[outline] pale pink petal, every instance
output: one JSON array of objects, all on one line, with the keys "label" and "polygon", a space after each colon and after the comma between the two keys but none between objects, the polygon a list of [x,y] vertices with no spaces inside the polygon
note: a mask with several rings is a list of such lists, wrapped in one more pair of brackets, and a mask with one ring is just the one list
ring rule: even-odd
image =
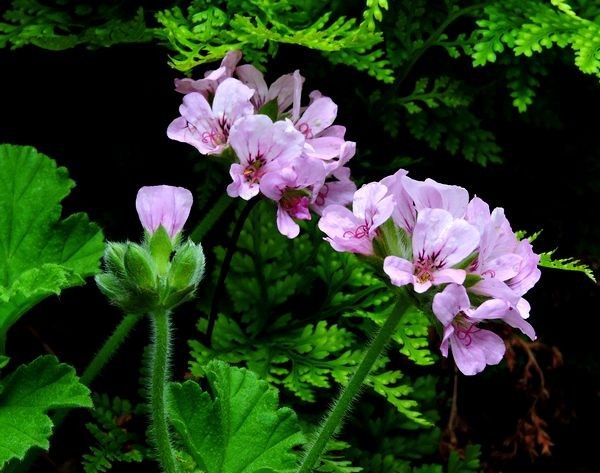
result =
[{"label": "pale pink petal", "polygon": [[522,257],[516,254],[504,254],[498,257],[484,263],[486,264],[481,268],[484,274],[500,280],[505,281],[517,275],[521,266]]},{"label": "pale pink petal", "polygon": [[340,155],[341,149],[344,144],[344,140],[336,137],[317,137],[319,138],[307,139],[305,147],[305,153],[307,156],[325,160],[330,160]]},{"label": "pale pink petal", "polygon": [[304,136],[296,130],[290,120],[274,122],[271,131],[271,135],[270,146],[265,149],[264,157],[268,161],[276,159],[287,160],[293,160],[300,157],[303,149],[304,141]]},{"label": "pale pink petal", "polygon": [[417,181],[404,176],[404,186],[407,191],[415,203],[417,212],[427,208],[435,208],[447,210],[455,217],[464,217],[469,200],[468,192],[463,187],[442,184],[430,179],[426,179],[425,182]]},{"label": "pale pink petal", "polygon": [[323,214],[318,223],[318,227],[328,236],[326,239],[336,251],[342,252],[347,251],[362,254],[369,255],[373,254],[372,242],[366,235],[360,238],[355,237],[357,228],[364,224],[364,220],[359,219],[348,209],[340,205],[330,205],[324,209]]},{"label": "pale pink petal", "polygon": [[413,274],[414,270],[413,264],[405,259],[394,256],[387,256],[384,261],[383,270],[390,278],[393,285],[398,286],[403,286],[412,283],[415,278]]},{"label": "pale pink petal", "polygon": [[353,211],[356,216],[363,219],[367,219],[374,213],[373,210],[376,206],[378,202],[385,198],[388,192],[387,188],[382,184],[376,182],[372,182],[364,185],[356,192],[353,201]]},{"label": "pale pink petal", "polygon": [[511,306],[507,301],[498,299],[491,299],[484,302],[474,310],[468,313],[470,318],[477,321],[491,319],[498,319],[502,318],[511,310]]},{"label": "pale pink petal", "polygon": [[[287,110],[292,106],[296,84],[298,79],[293,74],[287,74],[280,77],[270,85],[267,95],[266,102],[277,99],[278,107],[280,112],[283,112]],[[300,76],[300,82],[304,82],[304,78]]]},{"label": "pale pink petal", "polygon": [[510,308],[505,314],[502,318],[503,321],[512,327],[517,328],[523,333],[528,336],[531,340],[535,340],[536,336],[534,328],[525,320],[524,320],[516,309]]},{"label": "pale pink petal", "polygon": [[450,340],[453,357],[458,368],[465,375],[474,375],[482,371],[488,365],[494,365],[499,363],[504,355],[505,347],[503,340],[495,334],[487,330],[480,330],[470,334],[471,339],[469,344],[458,338],[455,333]]},{"label": "pale pink petal", "polygon": [[457,284],[449,284],[443,291],[435,295],[433,299],[432,308],[433,312],[437,318],[445,327],[451,324],[457,314],[470,308],[470,302],[468,296],[464,287]]},{"label": "pale pink petal", "polygon": [[300,229],[299,225],[295,222],[289,214],[280,206],[278,206],[277,213],[277,226],[280,233],[286,236],[291,239],[297,237],[299,233]]},{"label": "pale pink petal", "polygon": [[433,272],[433,284],[437,285],[441,284],[448,283],[462,284],[466,277],[466,271],[459,269],[442,269]]},{"label": "pale pink petal", "polygon": [[220,118],[229,125],[232,125],[237,119],[254,113],[254,107],[250,101],[254,94],[254,90],[249,88],[240,81],[233,78],[226,78],[219,86],[216,91],[212,107],[214,115]]},{"label": "pale pink petal", "polygon": [[516,308],[523,319],[527,319],[530,315],[531,307],[527,300],[523,299],[525,298],[520,298],[516,305]]},{"label": "pale pink petal", "polygon": [[395,207],[392,216],[395,224],[409,233],[412,233],[416,222],[416,210],[412,199],[403,186],[403,177],[407,175],[407,171],[401,169],[391,176],[388,176],[380,182],[388,187],[390,193],[393,197],[395,202]]},{"label": "pale pink petal", "polygon": [[499,280],[491,278],[486,278],[479,281],[468,289],[471,293],[498,299],[501,299],[506,301],[513,305],[517,304],[519,300],[519,296],[513,292],[507,284]]},{"label": "pale pink petal", "polygon": [[273,125],[273,123],[270,118],[264,115],[251,115],[243,118],[237,121],[232,127],[229,134],[229,142],[243,166],[252,161],[259,155],[263,153],[268,147],[270,143],[270,135]]},{"label": "pale pink petal", "polygon": [[261,108],[265,104],[268,88],[263,75],[260,71],[253,66],[248,64],[245,64],[237,67],[235,71],[238,77],[245,85],[254,90],[253,100],[257,108]]},{"label": "pale pink petal", "polygon": [[316,137],[319,133],[328,127],[334,122],[337,115],[337,106],[329,97],[322,97],[313,102],[295,124],[296,128],[301,132],[309,139]]},{"label": "pale pink petal", "polygon": [[151,186],[143,187],[138,191],[136,201],[136,209],[143,227],[150,233],[155,232],[159,226],[163,226],[169,235],[173,237],[181,231],[189,215],[193,201],[193,197],[190,191],[184,188],[162,185],[160,186]]}]

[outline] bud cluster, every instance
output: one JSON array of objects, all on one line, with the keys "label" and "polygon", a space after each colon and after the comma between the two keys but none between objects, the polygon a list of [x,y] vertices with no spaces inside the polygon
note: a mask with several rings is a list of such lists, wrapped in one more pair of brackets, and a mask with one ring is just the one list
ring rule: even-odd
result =
[{"label": "bud cluster", "polygon": [[181,243],[178,238],[171,239],[165,228],[161,226],[152,234],[147,233],[143,243],[108,243],[104,257],[105,271],[96,277],[96,281],[101,291],[115,304],[128,313],[146,313],[158,310],[170,310],[193,297],[194,292],[204,273],[204,256],[201,245],[197,245],[190,240]]}]

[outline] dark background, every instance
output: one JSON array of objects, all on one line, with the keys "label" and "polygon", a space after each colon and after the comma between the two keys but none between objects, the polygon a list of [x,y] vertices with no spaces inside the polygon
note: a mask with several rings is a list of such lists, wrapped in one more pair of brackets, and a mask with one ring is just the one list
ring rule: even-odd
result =
[{"label": "dark background", "polygon": [[[186,145],[169,141],[164,130],[176,115],[181,96],[173,91],[172,80],[179,75],[168,66],[166,51],[154,46],[127,46],[95,51],[80,48],[58,53],[28,47],[14,52],[0,50],[0,142],[32,145],[67,168],[78,186],[64,202],[65,214],[82,210],[103,227],[108,240],[138,239],[141,233],[134,206],[135,194],[141,185],[172,184],[194,189],[202,185],[203,175],[193,172],[195,162],[204,158]],[[348,68],[332,66],[316,54],[290,47],[283,49],[273,63],[268,79],[299,67],[307,78],[308,90],[319,89],[339,103],[339,122],[348,126],[348,138],[358,141],[358,153],[353,162],[355,176],[362,179],[383,178],[359,165],[362,149],[384,165],[390,156],[405,155],[420,159],[408,169],[415,178],[427,177],[464,186],[495,206],[504,206],[514,229],[544,230],[535,247],[539,252],[558,247],[560,255],[578,257],[598,270],[598,204],[600,147],[597,112],[600,108],[600,86],[596,78],[584,76],[571,67],[557,64],[544,80],[540,93],[545,115],[550,110],[561,124],[551,127],[536,118],[536,105],[528,116],[519,116],[509,103],[508,91],[493,89],[480,106],[494,108],[493,119],[485,125],[496,133],[503,149],[504,164],[482,167],[441,151],[433,151],[404,133],[395,140],[385,137],[375,111],[357,97],[381,85]],[[491,470],[546,472],[598,472],[597,447],[599,422],[600,370],[598,354],[598,289],[581,274],[547,270],[529,298],[533,307],[531,319],[543,344],[558,347],[564,358],[564,366],[546,372],[551,398],[544,407],[554,445],[553,455],[532,462],[527,455],[520,455],[506,463],[489,459]],[[37,306],[13,328],[6,347],[14,362],[28,361],[47,350],[81,371],[120,319],[119,311],[109,305],[90,282],[87,287],[72,289]],[[459,409],[468,424],[470,439],[486,446],[500,441],[524,412],[507,374],[460,379]],[[137,372],[148,328],[142,323],[93,386],[95,390],[134,399],[138,390]],[[57,466],[81,454],[90,440],[83,427],[87,414],[77,412],[59,431],[49,456],[39,461],[36,471],[59,471]],[[194,332],[195,316],[190,307],[178,313],[174,375],[180,379],[186,371],[187,339]],[[203,243],[208,250],[222,241],[223,227],[233,215],[226,213],[225,222],[210,233]],[[419,64],[420,71],[435,73],[441,66],[434,53]],[[486,81],[493,72],[458,65],[447,65]],[[144,467],[127,465],[119,471],[149,471]],[[189,219],[192,225],[202,217],[196,208]]]}]

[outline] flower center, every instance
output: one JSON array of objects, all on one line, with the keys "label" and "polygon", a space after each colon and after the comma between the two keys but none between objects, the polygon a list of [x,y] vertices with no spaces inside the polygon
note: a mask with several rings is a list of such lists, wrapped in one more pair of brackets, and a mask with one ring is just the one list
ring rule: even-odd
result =
[{"label": "flower center", "polygon": [[247,166],[243,171],[243,175],[247,183],[248,182],[254,184],[258,182],[262,174],[261,170],[264,164],[264,161],[262,157],[258,157],[254,160],[249,162]]},{"label": "flower center", "polygon": [[434,253],[430,255],[425,256],[424,253],[420,253],[414,263],[414,273],[419,283],[424,283],[428,281],[432,281],[434,272],[444,266],[444,261],[438,261],[439,253]]},{"label": "flower center", "polygon": [[201,139],[204,144],[210,144],[215,147],[219,145],[223,144],[227,142],[227,137],[223,129],[212,128],[210,132],[203,132],[201,135]]},{"label": "flower center", "polygon": [[363,238],[368,237],[369,233],[371,227],[368,222],[365,221],[365,223],[361,225],[360,225],[354,230],[350,230],[346,231],[343,235],[344,238],[354,238],[359,239]]},{"label": "flower center", "polygon": [[480,331],[476,324],[471,322],[469,318],[463,312],[459,312],[456,316],[452,323],[454,327],[457,338],[467,347],[471,345],[473,340],[472,335]]}]

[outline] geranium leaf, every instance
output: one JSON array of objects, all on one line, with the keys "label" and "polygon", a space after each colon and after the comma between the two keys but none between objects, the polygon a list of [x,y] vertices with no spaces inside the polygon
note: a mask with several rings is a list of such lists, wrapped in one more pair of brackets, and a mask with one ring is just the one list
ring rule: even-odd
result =
[{"label": "geranium leaf", "polygon": [[77,213],[61,221],[61,200],[68,195],[75,183],[69,179],[66,169],[58,167],[54,161],[29,146],[0,145],[0,341],[21,315],[47,296],[60,293],[63,288],[84,284],[84,278],[97,272],[104,247],[101,229],[89,220],[85,214]]},{"label": "geranium leaf", "polygon": [[294,471],[298,457],[293,449],[304,441],[295,413],[290,408],[278,408],[278,392],[249,370],[231,367],[221,361],[212,361],[205,370],[211,393],[202,391],[197,382],[189,381],[182,384],[172,383],[169,398],[169,418],[187,449],[201,470],[207,473],[255,473],[273,470],[279,472]]},{"label": "geranium leaf", "polygon": [[55,356],[43,356],[26,365],[22,365],[0,382],[2,389],[0,393],[0,432],[0,469],[10,459],[23,459],[26,452],[33,447],[48,449],[53,424],[47,413],[50,409],[82,407],[93,407],[89,390],[80,383],[73,368],[65,364],[60,364]]}]

